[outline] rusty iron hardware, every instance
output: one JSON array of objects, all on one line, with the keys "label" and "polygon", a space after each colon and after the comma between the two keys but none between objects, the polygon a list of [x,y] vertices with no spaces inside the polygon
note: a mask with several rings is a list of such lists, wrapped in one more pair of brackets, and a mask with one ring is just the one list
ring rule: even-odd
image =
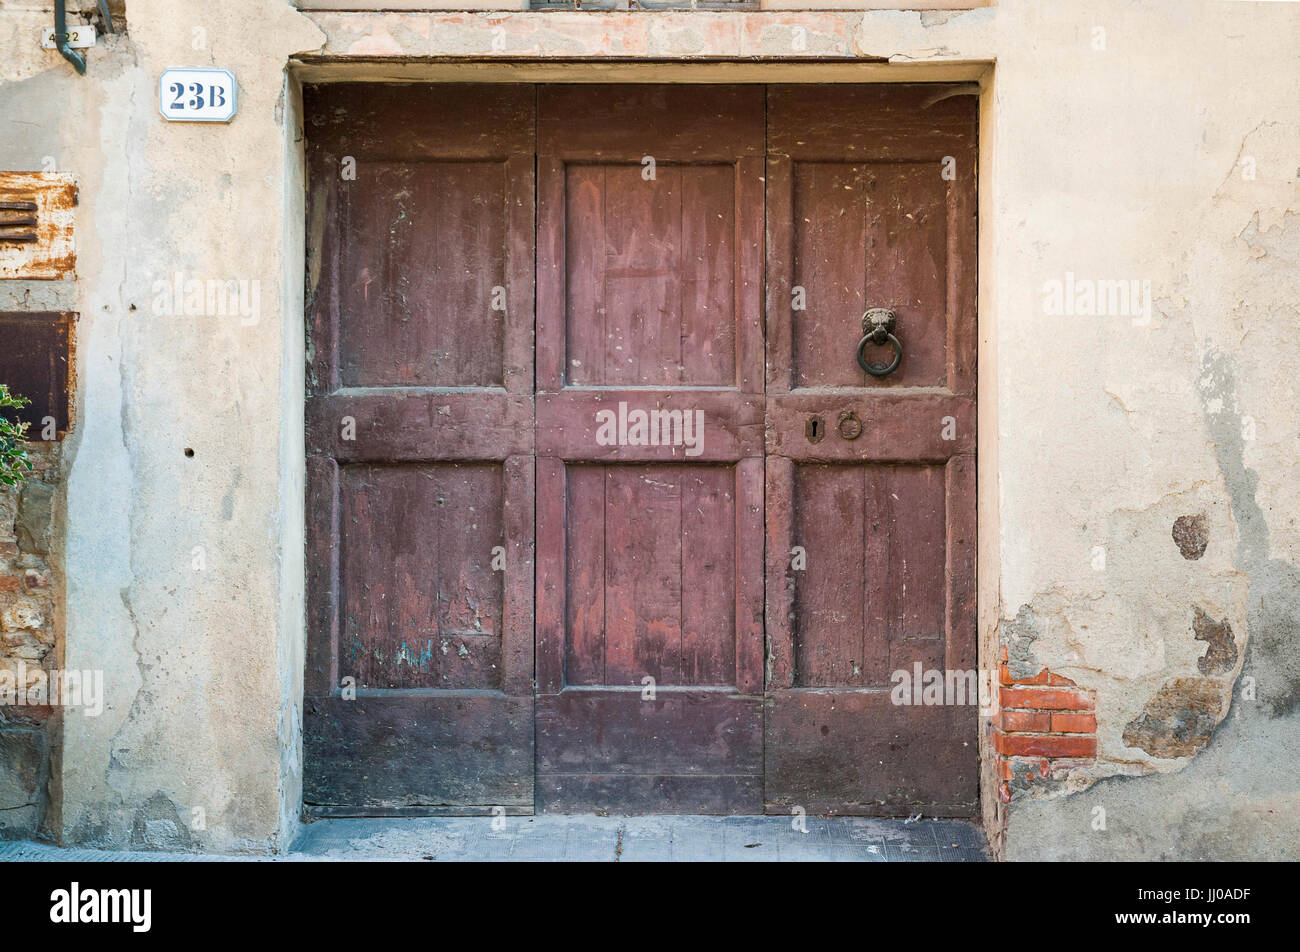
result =
[{"label": "rusty iron hardware", "polygon": [[841,437],[846,440],[853,440],[860,436],[864,426],[854,410],[848,410],[840,414],[837,427]]},{"label": "rusty iron hardware", "polygon": [[[874,377],[883,378],[893,372],[901,362],[903,352],[901,344],[893,332],[896,328],[897,316],[894,310],[887,308],[869,308],[862,317],[862,326],[863,336],[857,348],[857,360],[863,370]],[[888,364],[868,362],[864,353],[869,343],[880,346],[888,344],[895,350],[893,360]]]},{"label": "rusty iron hardware", "polygon": [[[33,202],[21,201],[17,202],[0,202],[0,242],[15,243],[34,243],[39,239],[35,230],[15,233],[10,229],[25,228],[35,229],[37,222],[36,213],[38,206]],[[14,212],[19,213],[28,212],[33,214],[25,216],[13,216]]]},{"label": "rusty iron hardware", "polygon": [[0,170],[0,280],[13,278],[48,280],[68,279],[75,276],[74,209],[77,203],[76,178],[69,173],[43,173]]},{"label": "rusty iron hardware", "polygon": [[817,415],[812,415],[806,422],[805,432],[808,442],[815,444],[821,442],[825,435],[826,431],[825,423],[822,417]]}]

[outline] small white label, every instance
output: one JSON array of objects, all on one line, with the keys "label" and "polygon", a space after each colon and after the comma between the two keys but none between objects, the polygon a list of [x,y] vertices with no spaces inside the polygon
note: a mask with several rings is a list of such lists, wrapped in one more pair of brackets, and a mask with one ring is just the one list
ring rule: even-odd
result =
[{"label": "small white label", "polygon": [[[91,48],[95,46],[96,38],[95,28],[91,25],[70,25],[66,28],[68,37],[68,48],[79,49]],[[55,31],[53,27],[42,30],[42,48],[47,49],[55,49],[56,45],[53,38]]]},{"label": "small white label", "polygon": [[159,108],[163,117],[170,121],[226,122],[234,116],[236,111],[237,91],[235,77],[228,70],[197,68],[193,69],[171,68],[161,74],[159,82]]}]

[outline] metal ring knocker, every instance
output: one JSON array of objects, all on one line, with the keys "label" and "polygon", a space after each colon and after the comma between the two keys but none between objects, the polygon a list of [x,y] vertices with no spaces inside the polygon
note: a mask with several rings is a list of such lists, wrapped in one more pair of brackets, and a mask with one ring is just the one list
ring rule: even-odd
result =
[{"label": "metal ring knocker", "polygon": [[[886,377],[900,365],[903,354],[901,343],[893,333],[897,319],[896,313],[890,308],[870,308],[864,314],[862,320],[863,336],[857,348],[857,360],[861,368],[867,373],[878,378]],[[894,357],[888,364],[867,362],[865,351],[868,344],[882,345],[890,344],[894,351]]]}]

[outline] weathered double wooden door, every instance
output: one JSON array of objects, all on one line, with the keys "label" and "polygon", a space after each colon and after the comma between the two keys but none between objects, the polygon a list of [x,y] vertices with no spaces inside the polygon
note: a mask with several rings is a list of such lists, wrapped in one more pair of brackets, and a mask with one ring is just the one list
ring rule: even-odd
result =
[{"label": "weathered double wooden door", "polygon": [[[320,814],[580,812],[971,814],[977,793],[976,708],[967,703],[897,704],[900,675],[974,669],[975,100],[932,86],[335,85],[308,88],[308,648],[305,709],[306,807]],[[890,376],[874,377],[858,362],[888,363],[894,345],[860,344],[868,308],[892,308],[902,360]]]}]

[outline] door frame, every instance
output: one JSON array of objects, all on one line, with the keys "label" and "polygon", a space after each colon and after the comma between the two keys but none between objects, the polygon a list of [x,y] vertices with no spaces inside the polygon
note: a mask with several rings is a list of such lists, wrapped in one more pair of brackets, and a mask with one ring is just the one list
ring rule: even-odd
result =
[{"label": "door frame", "polygon": [[[308,612],[306,600],[307,503],[304,488],[307,456],[305,444],[306,372],[307,196],[303,85],[323,83],[517,83],[560,82],[597,85],[620,83],[789,83],[823,85],[842,83],[977,83],[978,121],[977,263],[976,518],[976,647],[979,672],[997,671],[1000,576],[997,387],[997,289],[1000,277],[994,255],[994,209],[998,188],[994,165],[996,71],[992,61],[967,61],[948,64],[804,61],[785,59],[599,63],[576,60],[506,60],[483,57],[447,62],[379,64],[355,56],[329,61],[306,57],[286,63],[284,160],[285,167],[284,266],[280,292],[285,323],[281,339],[285,373],[282,482],[286,512],[280,543],[285,560],[280,606],[285,631],[295,633],[277,666],[296,703],[281,718],[281,748],[296,764],[297,790],[282,801],[285,824],[295,826],[302,814],[303,702]],[[990,834],[1004,828],[1003,805],[998,797],[995,758],[990,746],[988,717],[980,715],[978,731],[982,820]]]}]

